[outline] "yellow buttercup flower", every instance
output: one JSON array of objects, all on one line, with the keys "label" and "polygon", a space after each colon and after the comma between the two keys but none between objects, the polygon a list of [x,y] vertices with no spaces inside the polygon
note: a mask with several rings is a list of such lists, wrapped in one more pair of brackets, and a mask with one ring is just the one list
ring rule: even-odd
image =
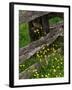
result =
[{"label": "yellow buttercup flower", "polygon": [[36,71],[35,73],[37,74],[39,72]]},{"label": "yellow buttercup flower", "polygon": [[47,52],[47,50],[44,50],[44,52]]},{"label": "yellow buttercup flower", "polygon": [[43,55],[39,56],[42,57],[42,56]]},{"label": "yellow buttercup flower", "polygon": [[41,59],[40,57],[40,61],[41,63]]},{"label": "yellow buttercup flower", "polygon": [[26,65],[21,65],[24,67]]},{"label": "yellow buttercup flower", "polygon": [[38,57],[40,57],[38,53],[37,56]]},{"label": "yellow buttercup flower", "polygon": [[39,32],[38,33],[39,35]]},{"label": "yellow buttercup flower", "polygon": [[40,27],[41,29],[43,28],[41,27]]},{"label": "yellow buttercup flower", "polygon": [[39,76],[39,74],[36,75]]},{"label": "yellow buttercup flower", "polygon": [[40,30],[37,29],[36,31],[38,32]]},{"label": "yellow buttercup flower", "polygon": [[33,72],[37,72],[37,69],[34,69]]},{"label": "yellow buttercup flower", "polygon": [[58,77],[57,74],[56,77]]},{"label": "yellow buttercup flower", "polygon": [[61,64],[63,64],[62,61]]},{"label": "yellow buttercup flower", "polygon": [[22,65],[19,66],[22,67]]},{"label": "yellow buttercup flower", "polygon": [[46,55],[43,57],[48,57]]},{"label": "yellow buttercup flower", "polygon": [[41,77],[44,77],[44,75],[41,75]]},{"label": "yellow buttercup flower", "polygon": [[56,53],[56,50],[54,50],[54,53]]},{"label": "yellow buttercup flower", "polygon": [[55,59],[56,60],[57,60],[56,56]]},{"label": "yellow buttercup flower", "polygon": [[33,31],[36,33],[36,30]]},{"label": "yellow buttercup flower", "polygon": [[48,77],[46,74],[45,77]]},{"label": "yellow buttercup flower", "polygon": [[61,67],[57,66],[57,70],[58,69]]},{"label": "yellow buttercup flower", "polygon": [[36,76],[35,73],[34,76]]},{"label": "yellow buttercup flower", "polygon": [[61,75],[61,73],[58,74]]},{"label": "yellow buttercup flower", "polygon": [[52,66],[53,68],[55,67],[53,66]]},{"label": "yellow buttercup flower", "polygon": [[42,53],[42,51],[39,52]]},{"label": "yellow buttercup flower", "polygon": [[48,77],[50,75],[48,72]]},{"label": "yellow buttercup flower", "polygon": [[47,46],[49,45],[47,44],[46,44]]},{"label": "yellow buttercup flower", "polygon": [[53,47],[53,52],[55,50]]},{"label": "yellow buttercup flower", "polygon": [[42,53],[45,55],[45,52]]},{"label": "yellow buttercup flower", "polygon": [[42,48],[45,49],[45,47]]},{"label": "yellow buttercup flower", "polygon": [[55,68],[53,71],[56,72]]},{"label": "yellow buttercup flower", "polygon": [[47,50],[49,51],[49,47]]}]

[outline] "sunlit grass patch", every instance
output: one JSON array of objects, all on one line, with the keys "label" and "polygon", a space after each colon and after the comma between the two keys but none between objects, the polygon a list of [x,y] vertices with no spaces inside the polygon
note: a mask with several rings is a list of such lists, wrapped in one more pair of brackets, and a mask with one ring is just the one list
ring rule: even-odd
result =
[{"label": "sunlit grass patch", "polygon": [[24,24],[20,24],[19,27],[19,47],[23,47],[29,44],[30,42],[30,38],[29,33],[28,24],[26,23],[22,23]]}]

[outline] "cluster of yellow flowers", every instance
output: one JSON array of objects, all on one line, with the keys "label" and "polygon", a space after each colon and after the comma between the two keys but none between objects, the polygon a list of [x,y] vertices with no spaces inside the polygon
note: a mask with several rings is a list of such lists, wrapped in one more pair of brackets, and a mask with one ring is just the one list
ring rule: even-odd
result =
[{"label": "cluster of yellow flowers", "polygon": [[[53,55],[54,56],[56,52],[56,49],[53,47],[55,47],[54,43],[52,48],[50,48],[48,46],[48,44],[45,44],[44,46],[43,44],[41,50],[36,53],[36,55],[40,62],[44,60],[45,60],[46,64],[48,61],[44,59],[46,59],[48,56],[48,52],[52,51]],[[56,60],[57,60],[56,56],[55,59]]]},{"label": "cluster of yellow flowers", "polygon": [[19,64],[20,71],[23,71],[25,67],[24,63],[23,65],[22,63],[20,66]]},{"label": "cluster of yellow flowers", "polygon": [[47,46],[43,46],[41,50],[36,53],[37,57],[40,58],[46,57],[47,53],[48,53],[49,49]]},{"label": "cluster of yellow flowers", "polygon": [[20,68],[26,67],[24,66],[26,65],[22,64],[18,66],[20,66]]},{"label": "cluster of yellow flowers", "polygon": [[42,27],[40,27],[36,29],[33,29],[34,33],[38,36],[39,39],[41,36],[47,35],[45,34],[47,33],[42,30]]},{"label": "cluster of yellow flowers", "polygon": [[34,33],[39,33],[39,29],[35,29],[37,30],[34,30]]},{"label": "cluster of yellow flowers", "polygon": [[47,65],[48,65],[48,53],[50,50],[48,47],[47,43],[46,45],[42,45],[42,46],[41,50],[36,53],[36,55],[39,61],[42,66],[43,67]]}]

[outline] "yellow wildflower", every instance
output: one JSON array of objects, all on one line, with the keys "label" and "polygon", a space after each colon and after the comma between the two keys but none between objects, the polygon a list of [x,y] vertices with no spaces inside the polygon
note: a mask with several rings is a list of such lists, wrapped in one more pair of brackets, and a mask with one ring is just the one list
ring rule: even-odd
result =
[{"label": "yellow wildflower", "polygon": [[39,56],[42,57],[42,56],[43,55]]},{"label": "yellow wildflower", "polygon": [[40,57],[40,61],[41,63],[41,59]]},{"label": "yellow wildflower", "polygon": [[34,76],[36,76],[35,73]]},{"label": "yellow wildflower", "polygon": [[45,75],[46,78],[49,76]]},{"label": "yellow wildflower", "polygon": [[45,55],[45,52],[42,53]]},{"label": "yellow wildflower", "polygon": [[37,29],[36,31],[38,32],[40,30]]},{"label": "yellow wildflower", "polygon": [[49,47],[47,50],[49,51]]},{"label": "yellow wildflower", "polygon": [[39,32],[38,33],[39,35]]},{"label": "yellow wildflower", "polygon": [[61,64],[63,64],[62,61]]},{"label": "yellow wildflower", "polygon": [[36,33],[36,30],[33,31]]},{"label": "yellow wildflower", "polygon": [[36,71],[35,73],[37,74],[39,72]]},{"label": "yellow wildflower", "polygon": [[38,57],[40,57],[38,53],[37,56]]},{"label": "yellow wildflower", "polygon": [[53,66],[52,66],[53,68],[55,67]]},{"label": "yellow wildflower", "polygon": [[42,48],[45,49],[45,47]]},{"label": "yellow wildflower", "polygon": [[46,44],[47,46],[49,45],[47,44]]},{"label": "yellow wildflower", "polygon": [[61,73],[58,74],[61,75]]},{"label": "yellow wildflower", "polygon": [[42,53],[42,51],[39,52]]},{"label": "yellow wildflower", "polygon": [[50,75],[48,72],[48,77]]},{"label": "yellow wildflower", "polygon": [[41,75],[41,77],[44,77],[44,75]]},{"label": "yellow wildflower", "polygon": [[43,28],[41,27],[40,27],[41,29]]},{"label": "yellow wildflower", "polygon": [[57,70],[58,69],[61,67],[57,66]]},{"label": "yellow wildflower", "polygon": [[44,57],[47,57],[45,54]]},{"label": "yellow wildflower", "polygon": [[26,65],[21,65],[24,67]]},{"label": "yellow wildflower", "polygon": [[57,60],[56,56],[55,59],[56,60]]},{"label": "yellow wildflower", "polygon": [[47,52],[47,50],[44,50],[44,52]]},{"label": "yellow wildflower", "polygon": [[56,72],[55,68],[53,71],[54,72]]}]

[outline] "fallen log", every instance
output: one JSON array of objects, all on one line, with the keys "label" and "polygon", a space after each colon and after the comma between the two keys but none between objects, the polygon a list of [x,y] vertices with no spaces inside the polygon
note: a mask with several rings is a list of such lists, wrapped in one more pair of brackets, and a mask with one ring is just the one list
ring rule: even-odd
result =
[{"label": "fallen log", "polygon": [[60,24],[55,27],[51,29],[54,29],[50,31],[46,36],[42,37],[38,40],[33,42],[26,46],[27,47],[20,48],[19,53],[19,62],[20,64],[24,62],[25,60],[30,58],[32,56],[38,51],[45,45],[47,44],[48,46],[52,43],[54,43],[52,42],[56,40],[56,38],[59,38],[57,37],[63,35],[63,23]]}]

